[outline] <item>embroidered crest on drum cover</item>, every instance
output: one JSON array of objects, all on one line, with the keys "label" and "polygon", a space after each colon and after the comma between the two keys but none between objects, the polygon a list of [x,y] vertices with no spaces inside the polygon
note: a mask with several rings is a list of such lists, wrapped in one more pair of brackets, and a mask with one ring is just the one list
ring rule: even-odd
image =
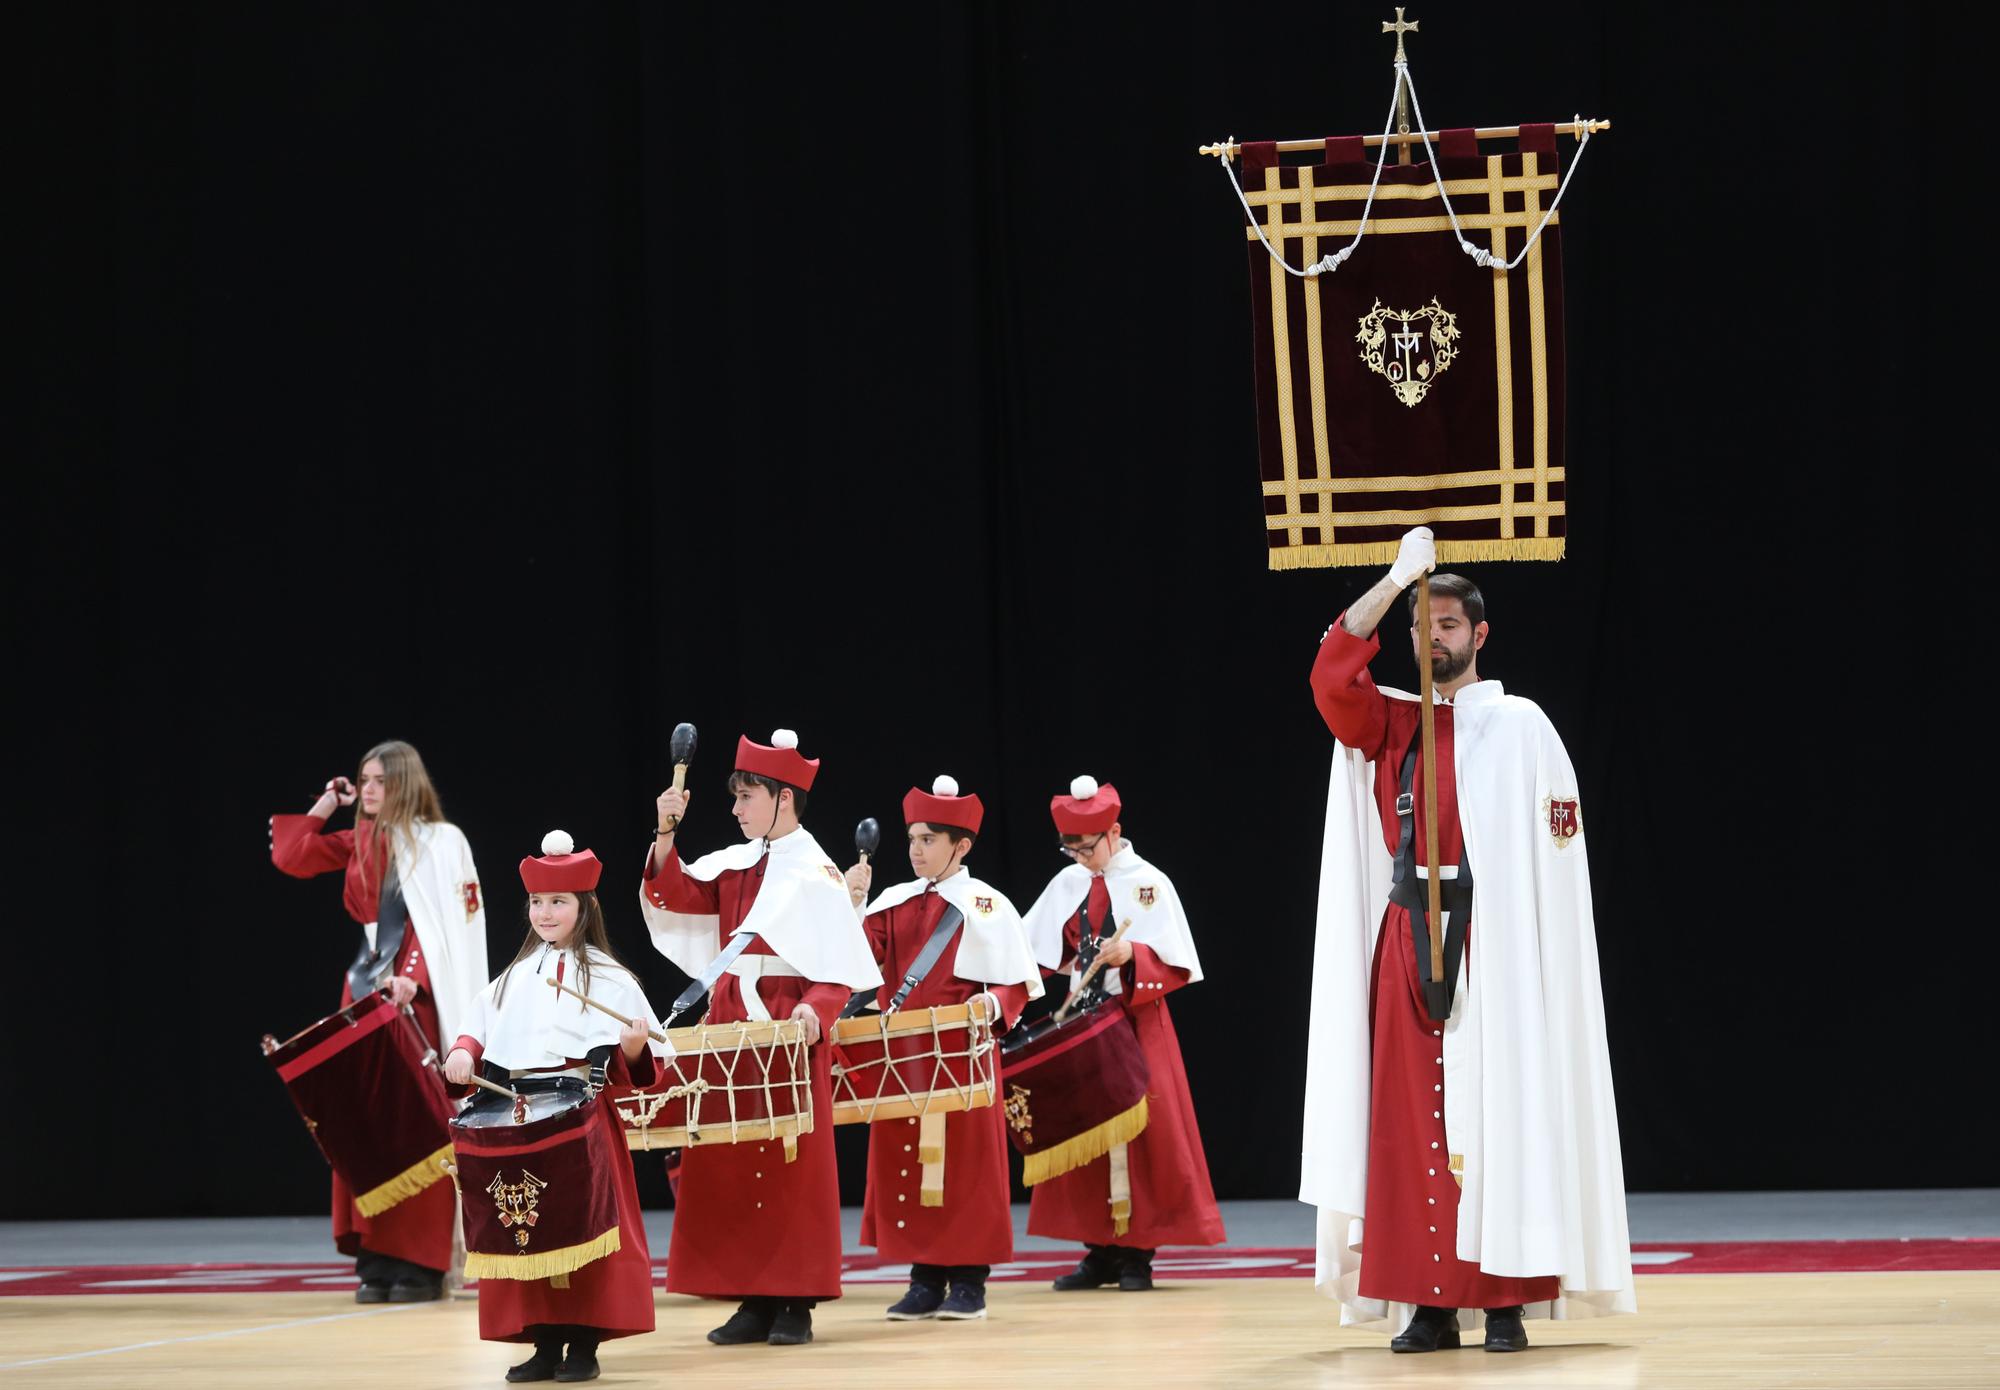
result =
[{"label": "embroidered crest on drum cover", "polygon": [[504,1181],[504,1173],[496,1173],[486,1191],[494,1197],[501,1227],[516,1227],[514,1239],[518,1250],[524,1251],[530,1241],[529,1228],[539,1223],[537,1207],[539,1196],[550,1184],[523,1169],[521,1182],[511,1184]]},{"label": "embroidered crest on drum cover", "polygon": [[1575,797],[1563,798],[1543,797],[1542,810],[1546,826],[1558,850],[1563,850],[1581,833],[1580,800]]},{"label": "embroidered crest on drum cover", "polygon": [[1151,885],[1147,885],[1136,888],[1136,897],[1141,906],[1150,909],[1156,904],[1156,887]]},{"label": "embroidered crest on drum cover", "polygon": [[1435,296],[1429,304],[1414,310],[1399,310],[1383,306],[1378,298],[1370,312],[1360,317],[1356,338],[1364,365],[1387,381],[1392,391],[1405,406],[1414,408],[1456,358],[1459,333],[1455,315],[1443,309]]},{"label": "embroidered crest on drum cover", "polygon": [[465,911],[468,921],[477,914],[480,908],[479,895],[479,884],[475,881],[468,881],[462,885],[462,891]]},{"label": "embroidered crest on drum cover", "polygon": [[994,909],[994,901],[992,897],[976,896],[974,900],[974,905],[977,911],[983,916],[990,916]]},{"label": "embroidered crest on drum cover", "polygon": [[1032,1118],[1029,1106],[1030,1089],[1010,1082],[1004,1108],[1006,1121],[1012,1130],[1020,1134],[1024,1142],[1032,1143]]}]

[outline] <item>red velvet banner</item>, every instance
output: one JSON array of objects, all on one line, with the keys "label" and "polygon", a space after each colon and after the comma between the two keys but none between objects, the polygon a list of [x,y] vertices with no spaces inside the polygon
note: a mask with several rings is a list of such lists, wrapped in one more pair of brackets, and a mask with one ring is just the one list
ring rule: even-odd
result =
[{"label": "red velvet banner", "polygon": [[413,1023],[381,994],[374,994],[317,1023],[267,1055],[328,1162],[355,1194],[355,1203],[364,1216],[372,1216],[442,1179],[450,1108],[441,1079],[422,1061],[427,1050]]},{"label": "red velvet banner", "polygon": [[[1253,227],[1245,226],[1253,310],[1261,480],[1271,569],[1388,563],[1407,528],[1431,525],[1441,562],[1561,558],[1565,536],[1564,379],[1561,220],[1556,214],[1516,269],[1482,268],[1464,252],[1453,233],[1429,163],[1418,146],[1413,164],[1385,168],[1360,242],[1336,271],[1295,277],[1270,257]],[[1272,143],[1242,145],[1241,183],[1263,234],[1291,266],[1303,268],[1347,246],[1361,224],[1377,153],[1353,138],[1329,141],[1320,163],[1282,164]],[[1437,165],[1465,237],[1503,262],[1519,253],[1558,189],[1559,171],[1552,126],[1522,126],[1518,152],[1505,152],[1465,131],[1444,132]]]}]

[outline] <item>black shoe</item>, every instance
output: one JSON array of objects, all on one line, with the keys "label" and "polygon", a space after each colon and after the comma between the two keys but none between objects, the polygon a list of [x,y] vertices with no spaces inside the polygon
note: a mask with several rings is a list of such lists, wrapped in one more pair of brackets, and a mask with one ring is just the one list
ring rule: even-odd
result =
[{"label": "black shoe", "polygon": [[1527,1350],[1529,1343],[1523,1325],[1523,1307],[1516,1306],[1486,1310],[1484,1349],[1490,1352],[1511,1352]]},{"label": "black shoe", "polygon": [[1122,1262],[1115,1247],[1088,1246],[1088,1252],[1075,1270],[1053,1281],[1053,1290],[1062,1292],[1094,1289],[1120,1280]]},{"label": "black shoe", "polygon": [[386,1301],[392,1303],[414,1303],[439,1300],[443,1295],[442,1275],[433,1275],[429,1277],[412,1278],[401,1277],[387,1287]]},{"label": "black shoe", "polygon": [[776,1311],[775,1301],[767,1298],[753,1297],[744,1300],[740,1307],[723,1325],[710,1331],[706,1336],[710,1342],[719,1345],[739,1345],[766,1341],[770,1335]]},{"label": "black shoe", "polygon": [[904,1321],[926,1320],[936,1316],[945,1300],[945,1289],[937,1285],[913,1280],[904,1296],[886,1311],[887,1320]]},{"label": "black shoe", "polygon": [[780,1304],[766,1340],[772,1345],[805,1345],[813,1340],[811,1302],[804,1300],[786,1300]]},{"label": "black shoe", "polygon": [[508,1369],[505,1376],[506,1382],[513,1383],[544,1381],[557,1378],[563,1345],[559,1342],[537,1342],[535,1353],[530,1359]]},{"label": "black shoe", "polygon": [[1459,1331],[1456,1322],[1456,1310],[1419,1306],[1403,1333],[1393,1339],[1390,1345],[1392,1352],[1417,1353],[1459,1348],[1461,1344]]},{"label": "black shoe", "polygon": [[355,1290],[355,1301],[360,1304],[377,1304],[389,1301],[390,1287],[386,1282],[364,1281]]},{"label": "black shoe", "polygon": [[941,1320],[975,1320],[987,1318],[984,1284],[965,1282],[955,1282],[951,1285],[949,1294],[937,1309],[936,1317]]},{"label": "black shoe", "polygon": [[596,1356],[597,1341],[577,1339],[572,1341],[559,1369],[554,1373],[554,1379],[559,1382],[581,1382],[597,1379],[601,1371]]},{"label": "black shoe", "polygon": [[1119,1273],[1119,1289],[1125,1292],[1151,1291],[1154,1287],[1151,1266],[1154,1251],[1133,1248],[1127,1252]]}]

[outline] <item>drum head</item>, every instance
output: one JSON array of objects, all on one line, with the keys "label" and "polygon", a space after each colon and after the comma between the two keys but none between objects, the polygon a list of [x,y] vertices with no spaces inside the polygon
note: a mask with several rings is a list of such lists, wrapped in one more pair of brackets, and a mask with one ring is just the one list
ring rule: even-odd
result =
[{"label": "drum head", "polygon": [[[547,1119],[587,1104],[591,1098],[583,1082],[572,1080],[558,1088],[537,1088],[522,1092],[526,1103],[526,1116],[517,1123],[528,1123]],[[506,1097],[482,1090],[477,1090],[463,1102],[453,1124],[466,1128],[510,1127],[517,1124],[515,1102]]]}]

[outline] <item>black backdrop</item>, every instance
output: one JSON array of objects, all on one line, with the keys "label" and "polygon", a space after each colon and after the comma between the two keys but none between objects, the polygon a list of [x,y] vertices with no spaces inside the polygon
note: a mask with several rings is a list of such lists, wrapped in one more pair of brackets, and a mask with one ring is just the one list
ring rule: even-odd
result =
[{"label": "black backdrop", "polygon": [[[680,981],[647,947],[631,892],[675,720],[702,726],[690,844],[729,842],[720,789],[735,735],[791,725],[826,766],[806,820],[838,854],[859,815],[893,821],[904,788],[949,770],[992,808],[973,866],[1025,904],[1058,866],[1045,800],[1081,770],[1119,784],[1130,837],[1181,886],[1210,978],[1173,1001],[1220,1196],[1294,1192],[1312,906],[1328,748],[1305,683],[1320,630],[1373,575],[1263,571],[1240,215],[1201,141],[1373,130],[1389,91],[1383,6],[1300,0],[1266,5],[49,5],[23,38],[26,412],[15,474],[14,743],[16,910],[9,1057],[66,1079],[19,1087],[0,1213],[99,1215],[309,1211],[321,1203],[324,1169],[254,1047],[329,1010],[354,940],[333,880],[288,881],[266,859],[264,826],[387,735],[419,744],[484,870],[496,963],[519,940],[516,860],[559,824],[608,860],[613,935],[662,997]],[[1908,681],[1934,636],[1918,623],[1961,466],[1948,446],[1965,325],[1937,338],[1930,109],[1913,49],[1827,10],[1798,32],[1762,15],[1673,7],[1433,9],[1411,50],[1436,125],[1612,116],[1566,203],[1572,540],[1565,564],[1483,567],[1494,632],[1481,669],[1545,704],[1579,764],[1628,1174],[1633,1189],[1940,1185],[1988,1179],[1949,1076],[1973,1071],[1976,1009],[1930,942],[1945,898],[1928,835],[1984,850],[1949,755],[1956,723],[1923,715],[1917,694],[1973,680],[1976,635],[1940,680]]]}]

